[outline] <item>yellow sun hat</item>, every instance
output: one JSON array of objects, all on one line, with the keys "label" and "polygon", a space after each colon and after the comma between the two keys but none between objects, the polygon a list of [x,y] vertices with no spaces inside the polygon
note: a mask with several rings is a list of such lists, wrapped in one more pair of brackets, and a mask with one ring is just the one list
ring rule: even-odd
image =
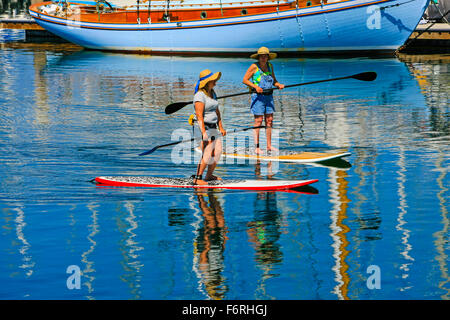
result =
[{"label": "yellow sun hat", "polygon": [[254,59],[258,59],[259,55],[261,55],[265,54],[269,55],[269,59],[275,59],[277,56],[277,54],[269,51],[270,50],[266,47],[260,47],[256,53],[251,55],[250,58]]},{"label": "yellow sun hat", "polygon": [[199,79],[197,83],[195,88],[195,92],[204,87],[209,81],[218,80],[219,80],[221,76],[221,72],[212,73],[209,69],[204,69],[206,70],[201,71],[199,75]]}]

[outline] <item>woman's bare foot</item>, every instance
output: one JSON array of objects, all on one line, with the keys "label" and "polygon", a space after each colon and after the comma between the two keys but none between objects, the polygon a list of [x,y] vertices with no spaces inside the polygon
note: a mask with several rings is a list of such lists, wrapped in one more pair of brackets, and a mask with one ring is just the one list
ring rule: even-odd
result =
[{"label": "woman's bare foot", "polygon": [[205,181],[211,181],[218,180],[222,180],[221,178],[214,175],[209,176],[211,177],[205,177]]},{"label": "woman's bare foot", "polygon": [[208,185],[208,182],[204,180],[197,179],[199,180],[194,180],[194,185]]},{"label": "woman's bare foot", "polygon": [[259,155],[263,154],[263,152],[260,148],[256,148],[255,151],[256,154]]},{"label": "woman's bare foot", "polygon": [[272,146],[267,148],[268,153],[275,152],[273,153],[278,153],[279,150],[276,148]]}]

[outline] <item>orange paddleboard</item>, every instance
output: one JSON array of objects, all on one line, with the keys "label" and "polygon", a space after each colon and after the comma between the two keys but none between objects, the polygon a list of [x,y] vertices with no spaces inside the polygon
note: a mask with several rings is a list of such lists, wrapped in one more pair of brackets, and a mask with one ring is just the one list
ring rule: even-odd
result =
[{"label": "orange paddleboard", "polygon": [[[267,161],[293,162],[300,163],[314,163],[337,159],[351,155],[347,150],[333,150],[335,151],[323,152],[306,152],[283,154],[266,154],[258,155],[250,153],[246,153],[224,152],[223,156],[231,158],[248,159]],[[201,152],[199,148],[195,148],[196,152]]]}]

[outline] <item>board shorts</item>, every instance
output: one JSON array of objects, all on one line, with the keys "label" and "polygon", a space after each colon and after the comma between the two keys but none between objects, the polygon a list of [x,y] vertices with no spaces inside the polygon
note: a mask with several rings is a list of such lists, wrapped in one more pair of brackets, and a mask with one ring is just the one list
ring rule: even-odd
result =
[{"label": "board shorts", "polygon": [[251,105],[250,109],[253,115],[258,115],[273,114],[275,111],[273,96],[274,95],[265,95],[253,93],[251,96]]},{"label": "board shorts", "polygon": [[[222,137],[221,133],[220,132],[217,127],[217,126],[214,128],[209,127],[205,124],[206,133],[208,137],[208,139],[211,139],[212,136],[215,136],[215,139],[218,139]],[[199,130],[200,132],[200,127]]]},{"label": "board shorts", "polygon": [[220,132],[217,128],[211,129],[213,128],[207,128],[206,131],[207,134],[209,139],[211,139],[212,136],[214,136],[216,140],[217,139],[221,138],[222,136]]}]

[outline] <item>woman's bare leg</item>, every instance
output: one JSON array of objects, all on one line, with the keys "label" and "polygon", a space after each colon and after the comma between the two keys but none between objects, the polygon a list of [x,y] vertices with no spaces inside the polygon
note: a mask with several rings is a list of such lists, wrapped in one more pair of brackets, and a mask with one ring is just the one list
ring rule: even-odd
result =
[{"label": "woman's bare leg", "polygon": [[266,135],[267,141],[267,150],[270,151],[278,151],[278,149],[272,146],[272,132],[273,118],[273,114],[265,114]]},{"label": "woman's bare leg", "polygon": [[208,169],[204,180],[206,181],[211,180],[217,180],[217,179],[221,180],[221,179],[213,175],[213,173],[221,156],[222,152],[222,143],[221,139],[218,139],[214,141],[213,149],[211,159],[213,162],[208,165]]},{"label": "woman's bare leg", "polygon": [[[254,129],[254,135],[255,153],[257,154],[261,154],[262,152],[259,146],[259,142],[260,130],[258,127],[258,129]],[[263,121],[263,116],[261,115],[254,115],[254,126],[257,127],[261,126]]]}]

